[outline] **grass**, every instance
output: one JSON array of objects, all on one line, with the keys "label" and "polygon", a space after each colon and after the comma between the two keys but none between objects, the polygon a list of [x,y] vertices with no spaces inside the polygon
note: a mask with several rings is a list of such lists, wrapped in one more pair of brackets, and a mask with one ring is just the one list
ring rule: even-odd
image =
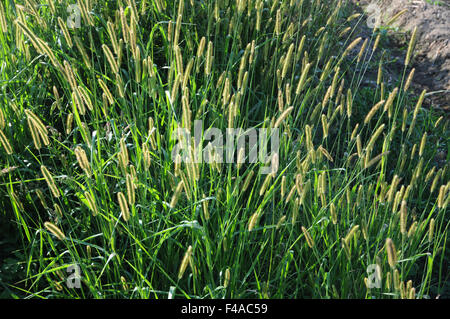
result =
[{"label": "grass", "polygon": [[426,0],[426,2],[431,4],[433,5],[437,5],[441,6],[446,5],[448,6],[448,4],[442,1],[436,1],[430,0]]},{"label": "grass", "polygon": [[[1,73],[0,77],[1,181],[2,226],[16,243],[2,269],[3,296],[17,298],[425,298],[445,293],[448,275],[448,161],[440,165],[435,156],[448,146],[448,119],[422,106],[422,101],[403,88],[411,67],[406,65],[398,82],[386,82],[379,61],[381,47],[372,52],[379,31],[356,43],[356,27],[366,21],[364,16],[348,19],[352,13],[345,1],[185,1],[143,0],[96,1],[79,0],[80,28],[68,29],[65,22],[72,17],[65,1],[3,1],[0,10]],[[177,141],[172,138],[178,127],[194,132],[194,120],[201,121],[203,133],[213,127],[225,132],[227,128],[280,128],[279,169],[268,175],[261,174],[262,163],[175,163],[171,155]],[[370,71],[380,65],[380,83],[366,84]],[[380,272],[380,288],[371,287],[373,264]],[[73,286],[73,265],[80,267],[81,287]],[[365,122],[368,112],[381,100],[387,101]],[[7,269],[21,269],[15,275]],[[369,45],[360,50],[365,39]]]}]

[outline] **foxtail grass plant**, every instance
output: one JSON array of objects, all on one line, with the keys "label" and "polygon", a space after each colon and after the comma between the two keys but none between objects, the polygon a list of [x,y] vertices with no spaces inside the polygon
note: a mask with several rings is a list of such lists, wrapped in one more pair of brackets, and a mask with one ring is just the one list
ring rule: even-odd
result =
[{"label": "foxtail grass plant", "polygon": [[[390,67],[389,51],[383,47],[386,35],[376,28],[371,35],[359,35],[357,30],[368,16],[353,11],[346,0],[263,1],[164,1],[160,0],[78,1],[80,20],[73,26],[66,2],[50,0],[16,1],[0,2],[0,141],[2,221],[12,232],[18,253],[17,268],[25,268],[21,278],[0,276],[0,281],[9,295],[40,298],[320,298],[426,298],[444,293],[449,281],[448,232],[449,171],[448,160],[448,117],[427,105],[426,90],[419,97],[414,95],[414,49],[418,34],[414,29],[405,56],[403,76],[387,81],[386,69]],[[232,128],[280,131],[278,149],[264,148],[260,140],[275,141],[273,133],[260,134],[256,145],[248,135],[229,141],[235,151],[229,154],[213,145]],[[53,269],[63,269],[76,263],[82,279],[80,288],[69,288]],[[368,271],[372,264],[380,268],[380,288],[369,288]],[[179,128],[187,131],[184,151],[171,156],[180,139]],[[258,161],[249,161],[255,153]],[[264,174],[261,168],[272,167]]]}]

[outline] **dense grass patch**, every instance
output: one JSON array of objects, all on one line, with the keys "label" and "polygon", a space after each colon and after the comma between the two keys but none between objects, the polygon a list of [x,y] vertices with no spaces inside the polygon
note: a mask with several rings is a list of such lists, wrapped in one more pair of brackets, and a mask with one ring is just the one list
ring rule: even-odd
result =
[{"label": "dense grass patch", "polygon": [[[80,25],[70,30],[68,26],[78,11],[68,10],[69,2],[53,0],[9,1],[1,3],[0,141],[2,229],[15,238],[14,258],[9,258],[7,270],[0,268],[0,277],[6,295],[45,298],[166,298],[170,296],[189,298],[417,298],[439,295],[448,279],[448,163],[435,160],[448,146],[448,118],[422,107],[425,91],[419,98],[409,93],[407,80],[411,67],[407,64],[398,82],[384,81],[383,72],[387,58],[381,59],[378,30],[366,39],[359,38],[355,31],[368,17],[352,15],[345,1],[291,1],[233,0],[205,1],[125,0],[112,1],[78,0]],[[227,128],[280,128],[279,152],[271,155],[268,162],[278,160],[278,169],[267,175],[260,173],[265,163],[178,163],[172,158],[177,128],[185,128],[194,135],[194,121],[201,121],[203,133],[213,127],[225,133]],[[81,288],[68,286],[73,263],[80,268]],[[379,73],[372,86],[365,82],[371,69]],[[372,286],[374,269],[380,273],[380,287]]]}]

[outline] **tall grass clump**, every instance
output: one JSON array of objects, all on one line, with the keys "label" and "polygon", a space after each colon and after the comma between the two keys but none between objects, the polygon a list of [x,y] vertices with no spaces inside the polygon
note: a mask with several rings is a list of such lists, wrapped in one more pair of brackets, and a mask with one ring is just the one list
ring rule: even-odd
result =
[{"label": "tall grass clump", "polygon": [[[80,15],[74,19],[65,1],[47,0],[2,1],[0,8],[1,73],[0,78],[0,142],[2,223],[14,225],[24,276],[5,284],[11,296],[50,298],[276,298],[420,298],[440,294],[448,278],[448,234],[449,166],[435,159],[448,145],[448,120],[423,106],[425,92],[418,98],[408,90],[413,43],[405,54],[408,58],[401,79],[386,83],[382,71],[388,58],[382,57],[379,31],[364,39],[356,33],[365,16],[352,17],[346,1],[300,0],[295,1],[231,0],[207,1],[125,0],[111,1],[77,0]],[[280,150],[268,159],[277,168],[265,175],[260,170],[265,163],[249,163],[246,150],[236,152],[234,164],[219,161],[219,154],[211,154],[212,162],[187,162],[171,157],[180,127],[192,133],[199,120],[202,134],[213,127],[225,133],[227,128],[279,128]],[[66,284],[70,265],[79,265],[81,282],[79,289]],[[201,133],[200,140],[188,150],[190,159],[198,157],[199,146],[208,144]],[[379,70],[377,83],[369,87],[366,82],[371,70]],[[373,286],[370,265],[376,265],[381,284]]]}]

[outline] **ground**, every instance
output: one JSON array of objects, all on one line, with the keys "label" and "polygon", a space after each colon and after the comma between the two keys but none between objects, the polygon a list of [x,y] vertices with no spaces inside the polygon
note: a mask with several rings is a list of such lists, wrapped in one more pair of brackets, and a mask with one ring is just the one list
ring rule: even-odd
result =
[{"label": "ground", "polygon": [[[412,67],[416,68],[413,85],[417,91],[427,89],[427,103],[434,108],[445,110],[447,114],[450,109],[450,0],[433,1],[418,0],[414,1],[404,0],[384,0],[360,1],[352,0],[369,14],[374,15],[380,13],[379,19],[381,25],[385,25],[392,17],[403,10],[408,10],[393,23],[389,29],[389,33],[394,36],[396,47],[407,47],[411,32],[417,25],[417,40]],[[397,63],[403,65],[405,56],[403,52],[398,56]]]}]

